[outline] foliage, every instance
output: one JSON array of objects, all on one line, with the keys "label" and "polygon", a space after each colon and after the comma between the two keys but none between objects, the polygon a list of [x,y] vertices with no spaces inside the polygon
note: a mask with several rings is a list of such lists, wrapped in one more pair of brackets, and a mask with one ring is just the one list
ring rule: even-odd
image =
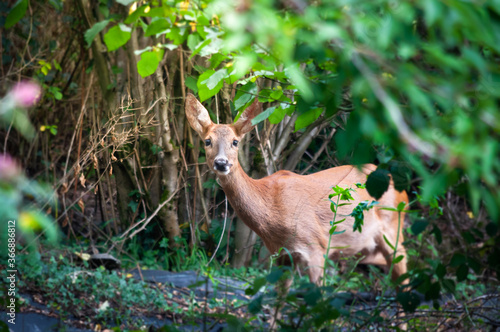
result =
[{"label": "foliage", "polygon": [[[29,247],[33,248],[36,242],[35,233],[45,233],[48,239],[53,243],[57,241],[59,234],[50,217],[46,216],[41,210],[52,208],[53,200],[50,189],[38,182],[27,178],[17,161],[10,154],[0,153],[0,202],[0,217],[3,228],[0,232],[1,243],[7,243],[7,221],[13,222],[14,227],[24,234]],[[14,127],[26,138],[31,138],[33,127],[26,113],[26,109],[34,105],[40,97],[40,85],[28,81],[19,83],[12,88],[5,97],[0,99],[0,124],[8,124]],[[18,6],[27,6],[27,2],[19,1],[13,10],[18,11]],[[3,258],[6,253],[7,246],[1,246],[0,253]]]},{"label": "foliage", "polygon": [[88,264],[84,261],[84,266],[73,266],[67,258],[61,255],[57,258],[53,256],[46,263],[38,253],[30,255],[19,255],[18,260],[18,267],[21,272],[19,284],[21,291],[28,287],[47,302],[48,306],[59,313],[64,318],[68,318],[72,315],[83,320],[87,323],[116,324],[124,326],[141,326],[141,321],[135,321],[146,308],[151,314],[155,312],[163,312],[176,309],[168,304],[161,290],[149,286],[144,282],[136,281],[129,275],[114,271],[110,272],[101,267],[95,270],[90,270]]},{"label": "foliage", "polygon": [[[145,36],[164,36],[176,46],[186,43],[194,55],[210,56],[211,65],[206,69],[198,67],[197,91],[202,101],[212,97],[222,89],[223,83],[247,85],[261,77],[273,80],[278,84],[272,89],[259,90],[259,101],[274,103],[255,122],[270,118],[271,123],[277,123],[286,115],[297,111],[296,131],[308,126],[320,117],[332,118],[347,96],[353,111],[347,130],[351,139],[342,142],[350,148],[365,140],[388,146],[414,168],[423,181],[423,193],[426,200],[450,187],[463,182],[468,188],[468,196],[475,214],[483,202],[494,221],[500,216],[500,195],[496,189],[500,172],[494,165],[499,164],[498,121],[496,78],[496,58],[500,37],[497,33],[500,22],[494,1],[444,3],[432,0],[416,4],[409,1],[329,1],[313,4],[281,7],[272,2],[260,1],[247,5],[219,0],[207,3],[165,2],[160,6],[148,2],[132,6],[129,15],[104,35],[109,52],[127,42],[130,28],[144,31]],[[153,52],[159,52],[170,44],[149,45],[137,66],[142,76],[151,75],[160,64]],[[369,177],[368,189],[377,199],[388,185],[388,172],[382,168]],[[94,36],[105,21],[97,23],[88,33]],[[245,103],[235,101],[235,111],[243,111]],[[437,171],[429,157],[442,165]],[[106,37],[120,44],[108,45]],[[381,159],[383,168],[391,159]]]},{"label": "foliage", "polygon": [[[478,211],[480,202],[484,203],[494,221],[499,217],[500,196],[496,188],[500,171],[494,165],[499,164],[498,115],[498,89],[495,89],[500,36],[495,32],[499,30],[498,8],[493,1],[463,3],[456,1],[445,4],[439,1],[412,2],[408,1],[329,1],[295,7],[281,8],[272,2],[260,1],[239,10],[224,1],[218,1],[208,6],[220,14],[225,39],[224,48],[226,57],[233,61],[234,73],[252,69],[255,77],[264,76],[279,80],[283,87],[293,91],[295,111],[314,120],[322,113],[326,116],[334,113],[347,94],[353,109],[348,130],[349,136],[356,138],[342,142],[348,146],[355,146],[363,139],[389,146],[409,163],[423,180],[422,190],[426,199],[443,192],[448,186],[463,183],[467,184],[469,197],[474,213]],[[431,158],[442,165],[437,172],[427,158]],[[320,106],[323,112],[311,112]],[[270,94],[267,100],[276,100]]]}]

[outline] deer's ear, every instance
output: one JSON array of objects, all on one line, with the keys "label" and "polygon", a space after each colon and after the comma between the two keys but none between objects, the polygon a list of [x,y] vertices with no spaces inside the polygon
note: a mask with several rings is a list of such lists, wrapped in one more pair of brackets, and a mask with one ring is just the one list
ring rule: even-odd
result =
[{"label": "deer's ear", "polygon": [[208,112],[205,108],[196,98],[193,94],[189,93],[186,99],[185,106],[185,110],[188,121],[193,129],[201,136],[203,137],[204,133],[213,125]]},{"label": "deer's ear", "polygon": [[247,133],[252,130],[254,126],[253,126],[251,122],[257,115],[261,113],[262,109],[261,105],[258,101],[258,97],[255,97],[254,102],[249,106],[247,108],[241,115],[238,120],[234,125],[234,127],[238,135],[241,136]]}]

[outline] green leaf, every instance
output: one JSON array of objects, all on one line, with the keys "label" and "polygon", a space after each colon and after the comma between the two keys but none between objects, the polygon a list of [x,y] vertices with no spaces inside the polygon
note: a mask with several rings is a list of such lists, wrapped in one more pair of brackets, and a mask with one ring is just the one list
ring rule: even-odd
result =
[{"label": "green leaf", "polygon": [[201,84],[205,84],[209,90],[211,90],[215,89],[217,85],[219,85],[224,78],[227,77],[227,69],[224,68],[217,71],[208,78],[205,80],[201,82]]},{"label": "green leaf", "polygon": [[202,42],[202,43],[197,46],[195,50],[194,50],[189,58],[190,61],[196,54],[197,54],[206,46],[211,43],[211,40],[209,39],[207,39]]},{"label": "green leaf", "polygon": [[265,120],[272,114],[275,109],[275,107],[270,107],[256,116],[256,117],[251,120],[252,125],[255,125]]},{"label": "green leaf", "polygon": [[384,240],[389,247],[393,250],[395,250],[395,248],[392,244],[387,238],[384,234],[383,236]]},{"label": "green leaf", "polygon": [[255,315],[256,314],[261,312],[262,311],[262,307],[263,295],[260,295],[251,301],[248,305],[248,309],[250,313]]},{"label": "green leaf", "polygon": [[115,1],[125,6],[127,6],[131,4],[132,3],[136,2],[138,0],[117,0]]},{"label": "green leaf", "polygon": [[425,300],[427,301],[431,300],[435,300],[439,299],[441,288],[441,286],[439,282],[435,282],[431,284],[429,288],[425,294]]},{"label": "green leaf", "polygon": [[418,235],[424,231],[426,231],[425,230],[429,224],[429,221],[425,220],[421,220],[414,222],[411,227],[411,230],[414,235]]},{"label": "green leaf", "polygon": [[51,93],[53,93],[55,99],[57,100],[61,100],[63,96],[61,92],[57,90],[55,90]]},{"label": "green leaf", "polygon": [[266,278],[262,277],[255,279],[255,280],[252,286],[246,289],[245,292],[246,295],[254,295],[259,292],[259,290],[267,283]]},{"label": "green leaf", "polygon": [[[200,37],[196,34],[190,34],[187,38],[187,45],[190,50],[194,51],[196,48],[196,47],[201,41]],[[211,69],[216,68],[211,66]]]},{"label": "green leaf", "polygon": [[279,101],[281,97],[282,95],[283,97],[283,91],[281,89],[277,89],[275,90],[270,94],[270,98],[276,100],[274,101]]},{"label": "green leaf", "polygon": [[266,278],[269,283],[274,284],[280,280],[284,273],[283,270],[275,266],[274,265],[271,272]]},{"label": "green leaf", "polygon": [[306,127],[311,124],[322,114],[323,110],[322,108],[313,108],[315,109],[311,109],[300,115],[298,117],[295,123],[295,132],[296,132],[301,129]]},{"label": "green leaf", "polygon": [[277,124],[281,122],[284,118],[286,114],[286,109],[285,109],[280,106],[281,107],[277,107],[269,117],[269,122],[272,124]]},{"label": "green leaf", "polygon": [[454,294],[455,292],[455,287],[456,289],[455,283],[453,280],[449,279],[444,279],[440,282],[442,283],[442,287],[448,292]]},{"label": "green leaf", "polygon": [[399,212],[403,212],[406,206],[407,206],[405,201],[403,201],[399,203],[397,207],[397,211]]},{"label": "green leaf", "polygon": [[486,226],[486,232],[490,237],[494,237],[498,232],[499,227],[495,223],[491,222]]},{"label": "green leaf", "polygon": [[[355,207],[350,215],[350,216],[354,217],[355,220],[353,224],[353,232],[357,231],[362,232],[362,227],[364,224],[364,211],[369,211],[373,206],[378,204],[377,200],[370,203],[369,201],[362,201]],[[343,200],[348,199],[353,199],[348,190],[345,190],[343,194],[341,196]],[[344,204],[340,204],[339,206],[346,205]],[[342,197],[342,196],[346,196],[347,197]]]},{"label": "green leaf", "polygon": [[384,169],[378,168],[368,176],[366,183],[366,188],[369,194],[376,199],[379,199],[387,190],[389,186],[390,181],[389,172]]},{"label": "green leaf", "polygon": [[94,24],[94,26],[86,31],[84,35],[85,40],[87,44],[87,48],[91,47],[92,42],[97,35],[98,34],[107,26],[110,21],[111,20],[105,20]]},{"label": "green leaf", "polygon": [[463,264],[459,266],[456,272],[457,280],[459,282],[466,280],[468,274],[469,268],[467,264]]},{"label": "green leaf", "polygon": [[185,78],[185,85],[191,90],[195,93],[198,93],[197,81],[194,77],[190,76],[189,76]]},{"label": "green leaf", "polygon": [[398,256],[394,259],[392,263],[394,264],[398,264],[400,262],[404,259],[404,255],[399,255],[401,256]]},{"label": "green leaf", "polygon": [[396,300],[402,305],[405,312],[415,312],[420,303],[420,299],[417,294],[410,292],[401,292],[396,295]]},{"label": "green leaf", "polygon": [[454,254],[450,262],[450,266],[455,267],[459,266],[466,263],[466,258],[463,254],[457,253],[455,254]]},{"label": "green leaf", "polygon": [[442,234],[440,230],[437,226],[434,225],[434,227],[432,231],[432,232],[434,235],[438,244],[441,244],[442,240]]},{"label": "green leaf", "polygon": [[154,73],[158,67],[158,66],[163,55],[163,52],[155,51],[148,51],[150,52],[145,52],[141,54],[141,60],[138,61],[137,66],[139,74],[143,77],[149,76],[150,75]]},{"label": "green leaf", "polygon": [[258,93],[257,87],[255,83],[248,83],[244,85],[240,87],[240,88],[237,92],[234,101],[234,107],[236,111],[238,111],[244,107],[246,105],[253,99],[254,95]]},{"label": "green leaf", "polygon": [[439,263],[437,267],[435,272],[439,279],[443,279],[446,274],[446,267],[441,263]]},{"label": "green leaf", "polygon": [[158,33],[165,32],[169,27],[170,29],[171,25],[169,21],[165,18],[160,17],[158,18],[154,18],[151,23],[147,28],[145,32],[145,36],[147,37],[158,34]]},{"label": "green leaf", "polygon": [[28,7],[28,0],[18,0],[12,8],[6,18],[4,28],[8,29],[13,26],[24,17]]},{"label": "green leaf", "polygon": [[119,24],[111,28],[104,36],[104,41],[109,51],[113,51],[117,49],[126,44],[131,37],[131,28],[130,28],[123,24]]},{"label": "green leaf", "polygon": [[306,100],[312,100],[313,96],[313,93],[309,82],[302,71],[300,70],[298,65],[295,64],[290,66],[285,69],[285,74],[289,77],[292,82],[300,91],[302,97]]},{"label": "green leaf", "polygon": [[470,268],[477,274],[478,274],[481,272],[482,268],[482,263],[477,260],[471,257],[467,257],[467,263]]},{"label": "green leaf", "polygon": [[313,287],[313,289],[311,289],[304,295],[304,299],[307,304],[311,306],[315,306],[318,301],[319,300],[320,300],[322,296],[320,291],[317,287]]},{"label": "green leaf", "polygon": [[124,23],[126,24],[130,24],[136,22],[136,21],[140,16],[144,16],[145,11],[147,7],[150,7],[147,5],[142,5],[134,11],[125,19]]},{"label": "green leaf", "polygon": [[213,70],[208,70],[199,76],[197,84],[198,88],[199,98],[200,96],[200,102],[202,102],[218,93],[223,86],[223,78],[227,75],[227,71],[225,68],[216,72]]}]

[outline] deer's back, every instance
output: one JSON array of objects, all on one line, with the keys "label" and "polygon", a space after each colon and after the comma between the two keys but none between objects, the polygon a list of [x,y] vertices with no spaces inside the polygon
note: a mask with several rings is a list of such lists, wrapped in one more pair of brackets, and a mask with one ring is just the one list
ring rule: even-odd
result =
[{"label": "deer's back", "polygon": [[356,183],[365,183],[368,175],[377,168],[373,165],[364,165],[361,170],[351,165],[336,167],[309,175],[302,176],[288,171],[280,171],[261,180],[265,182],[270,194],[269,199],[273,206],[280,207],[273,216],[278,220],[270,220],[271,223],[276,223],[276,229],[271,239],[264,241],[271,251],[276,250],[283,246],[289,249],[297,249],[304,250],[304,247],[327,247],[329,232],[334,215],[330,207],[329,194],[333,193],[332,187],[338,185],[344,188],[349,187],[356,190],[351,193],[355,201],[348,201],[349,205],[340,207],[337,212],[336,221],[346,218],[344,222],[338,225],[337,230],[345,232],[332,238],[335,247],[348,247],[340,251],[347,255],[352,255],[365,249],[369,250],[375,246],[377,238],[381,238],[382,234],[393,232],[397,227],[398,216],[396,212],[380,210],[380,207],[396,207],[401,200],[408,201],[406,194],[395,191],[392,181],[387,192],[378,200],[379,204],[364,214],[364,224],[362,232],[353,232],[354,218],[349,216],[359,202],[376,200],[366,190],[356,188]]}]

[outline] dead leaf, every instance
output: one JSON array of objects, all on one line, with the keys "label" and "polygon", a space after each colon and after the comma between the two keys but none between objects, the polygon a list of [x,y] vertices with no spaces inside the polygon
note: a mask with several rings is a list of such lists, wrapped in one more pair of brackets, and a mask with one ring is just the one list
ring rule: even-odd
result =
[{"label": "dead leaf", "polygon": [[61,194],[64,194],[68,192],[68,186],[66,182],[64,182],[63,184],[62,182],[61,189]]},{"label": "dead leaf", "polygon": [[78,202],[78,205],[81,209],[82,213],[84,213],[85,204],[84,203],[82,199],[81,198]]},{"label": "dead leaf", "polygon": [[98,185],[96,184],[94,188],[94,194],[97,194],[98,190]]},{"label": "dead leaf", "polygon": [[95,154],[94,153],[92,157],[93,161],[93,165],[94,169],[98,169],[98,160]]},{"label": "dead leaf", "polygon": [[102,312],[102,311],[106,311],[110,306],[109,302],[107,300],[101,304],[98,309],[98,310]]},{"label": "dead leaf", "polygon": [[84,261],[88,261],[90,259],[91,255],[86,253],[84,253],[74,252],[74,254]]},{"label": "dead leaf", "polygon": [[80,183],[85,189],[86,187],[85,183],[86,181],[84,174],[82,173],[79,178]]}]

